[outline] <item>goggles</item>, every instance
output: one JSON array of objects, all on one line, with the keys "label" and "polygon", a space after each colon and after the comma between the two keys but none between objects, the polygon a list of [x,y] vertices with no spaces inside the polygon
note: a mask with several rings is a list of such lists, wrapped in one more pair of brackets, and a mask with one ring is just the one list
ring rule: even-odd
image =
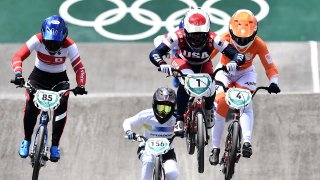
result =
[{"label": "goggles", "polygon": [[159,114],[166,115],[170,113],[171,111],[171,106],[167,105],[157,105],[156,108],[159,113]]}]

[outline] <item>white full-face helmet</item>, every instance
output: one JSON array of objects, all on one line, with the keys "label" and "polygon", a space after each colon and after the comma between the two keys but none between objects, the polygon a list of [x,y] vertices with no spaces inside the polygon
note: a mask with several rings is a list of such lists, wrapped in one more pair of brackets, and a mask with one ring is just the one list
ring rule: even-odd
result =
[{"label": "white full-face helmet", "polygon": [[186,35],[186,40],[188,44],[192,49],[197,50],[201,50],[206,44],[209,38],[210,24],[211,24],[210,19],[207,13],[204,11],[200,9],[190,9],[185,16],[183,23],[185,35]]}]

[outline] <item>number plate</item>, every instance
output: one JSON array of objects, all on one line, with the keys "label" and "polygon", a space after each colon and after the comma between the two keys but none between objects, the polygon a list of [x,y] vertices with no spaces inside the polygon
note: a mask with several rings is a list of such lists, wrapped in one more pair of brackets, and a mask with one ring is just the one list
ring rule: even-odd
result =
[{"label": "number plate", "polygon": [[233,108],[238,109],[240,109],[246,106],[250,103],[252,96],[250,91],[245,89],[235,88],[231,88],[227,91],[225,99],[228,105]]},{"label": "number plate", "polygon": [[146,143],[146,147],[145,149],[149,152],[154,155],[158,155],[163,153],[167,150],[170,149],[170,143],[168,139],[164,138],[149,138],[147,142]]},{"label": "number plate", "polygon": [[187,90],[196,96],[202,96],[207,93],[212,82],[211,77],[207,74],[189,74],[185,79],[185,86],[186,90]]},{"label": "number plate", "polygon": [[48,111],[50,109],[55,109],[59,104],[60,97],[58,93],[53,91],[43,90],[38,90],[35,95],[34,100],[35,105],[40,109],[46,111]]}]

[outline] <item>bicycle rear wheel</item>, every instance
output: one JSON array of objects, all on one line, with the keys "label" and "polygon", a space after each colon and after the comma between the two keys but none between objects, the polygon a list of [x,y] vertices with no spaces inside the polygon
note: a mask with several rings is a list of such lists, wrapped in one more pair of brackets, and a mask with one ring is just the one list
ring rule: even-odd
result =
[{"label": "bicycle rear wheel", "polygon": [[41,166],[41,162],[42,154],[41,156],[44,147],[45,135],[45,128],[42,126],[40,126],[37,136],[36,141],[36,147],[33,162],[33,171],[32,180],[38,180],[39,173]]},{"label": "bicycle rear wheel", "polygon": [[227,147],[229,157],[227,158],[225,176],[225,180],[230,180],[232,177],[234,173],[235,164],[236,162],[236,158],[238,150],[238,145],[239,139],[240,127],[239,123],[236,121],[231,124],[226,144],[229,140],[230,142],[229,147]]},{"label": "bicycle rear wheel", "polygon": [[165,180],[165,176],[164,169],[162,168],[160,157],[156,157],[154,170],[153,175],[153,180]]},{"label": "bicycle rear wheel", "polygon": [[198,112],[196,115],[197,127],[198,128],[197,133],[197,153],[198,167],[198,171],[199,173],[203,173],[204,171],[204,157],[205,135],[204,135],[205,133],[204,116],[202,112]]}]

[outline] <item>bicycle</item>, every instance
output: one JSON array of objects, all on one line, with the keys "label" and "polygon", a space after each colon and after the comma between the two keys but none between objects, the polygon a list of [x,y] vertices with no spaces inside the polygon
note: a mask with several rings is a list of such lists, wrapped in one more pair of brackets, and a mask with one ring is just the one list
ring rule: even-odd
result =
[{"label": "bicycle", "polygon": [[[172,68],[172,75],[176,78],[182,78],[184,82],[184,87],[186,91],[190,96],[184,117],[185,126],[184,129],[186,139],[187,149],[188,154],[193,155],[196,147],[197,147],[197,152],[198,170],[199,174],[204,172],[204,148],[208,143],[209,137],[208,130],[205,117],[204,106],[204,97],[208,97],[208,94],[212,93],[210,88],[215,81],[214,81],[216,73],[221,70],[227,71],[226,67],[224,66],[217,69],[210,75],[205,73],[189,74],[183,74],[180,70]],[[160,68],[157,70],[160,71]]]},{"label": "bicycle", "polygon": [[[27,82],[23,85],[18,87],[25,88],[35,93],[33,101],[35,105],[40,111],[40,118],[39,125],[37,128],[36,133],[34,137],[31,149],[29,156],[31,159],[31,164],[33,168],[32,180],[37,180],[39,175],[40,168],[44,166],[49,159],[47,156],[48,148],[48,131],[47,126],[50,121],[53,117],[53,111],[59,107],[60,103],[60,98],[66,93],[71,91],[74,92],[74,89],[61,90],[57,92],[52,90],[57,86],[61,84],[68,85],[70,84],[66,81],[63,81],[54,86],[51,90],[43,90],[34,88],[31,84]],[[16,81],[12,80],[9,82],[13,83]],[[87,94],[87,91],[84,93]]]},{"label": "bicycle", "polygon": [[243,109],[249,104],[257,92],[262,89],[268,90],[268,87],[262,87],[264,86],[257,87],[253,94],[248,90],[237,88],[226,88],[222,82],[216,81],[218,85],[222,86],[226,94],[225,100],[229,106],[233,111],[232,113],[233,119],[228,127],[226,139],[225,144],[225,151],[221,159],[220,164],[222,173],[225,175],[225,180],[230,180],[234,173],[235,163],[238,163],[241,156],[241,152],[242,130],[240,124],[240,114]]},{"label": "bicycle", "polygon": [[[155,156],[155,166],[153,172],[153,180],[164,180],[166,179],[165,175],[165,171],[163,167],[163,160],[162,155],[166,153],[169,149],[170,151],[170,146],[173,141],[174,137],[175,139],[175,134],[170,140],[170,141],[166,138],[151,138],[147,139],[146,137],[140,135],[136,135],[136,136],[134,139],[134,141],[141,142],[145,142],[145,153],[148,153],[154,156]],[[126,135],[125,138],[128,138]]]}]

